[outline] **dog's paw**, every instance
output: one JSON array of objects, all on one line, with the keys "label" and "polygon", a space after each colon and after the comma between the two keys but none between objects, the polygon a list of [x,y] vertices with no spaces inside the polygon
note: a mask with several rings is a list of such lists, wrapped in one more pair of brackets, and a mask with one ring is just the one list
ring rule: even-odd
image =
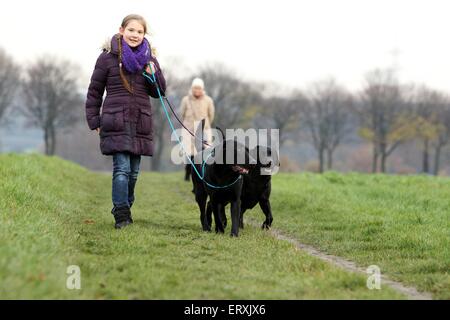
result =
[{"label": "dog's paw", "polygon": [[217,228],[215,229],[216,233],[220,233],[223,234],[224,232],[224,230],[222,229]]},{"label": "dog's paw", "polygon": [[271,227],[271,225],[266,222],[264,222],[261,227],[261,228],[265,230],[269,230]]}]

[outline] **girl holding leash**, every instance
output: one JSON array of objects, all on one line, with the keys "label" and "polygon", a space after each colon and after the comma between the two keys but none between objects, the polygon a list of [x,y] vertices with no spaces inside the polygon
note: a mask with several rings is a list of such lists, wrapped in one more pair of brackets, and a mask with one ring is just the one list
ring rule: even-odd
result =
[{"label": "girl holding leash", "polygon": [[[124,18],[117,34],[105,45],[97,60],[91,79],[87,94],[86,105],[86,117],[89,128],[98,132],[100,136],[100,147],[102,154],[112,156],[113,167],[112,180],[112,198],[113,208],[111,212],[115,219],[115,228],[119,229],[133,222],[130,210],[135,199],[134,191],[139,172],[141,156],[153,156],[153,136],[152,113],[149,96],[158,98],[157,83],[163,95],[166,89],[165,79],[158,62],[152,51],[149,41],[144,37],[147,32],[147,24],[142,16],[132,14]],[[143,75],[143,71],[150,73],[154,72],[157,84],[148,82]],[[107,93],[103,102],[103,95],[106,88]]]}]

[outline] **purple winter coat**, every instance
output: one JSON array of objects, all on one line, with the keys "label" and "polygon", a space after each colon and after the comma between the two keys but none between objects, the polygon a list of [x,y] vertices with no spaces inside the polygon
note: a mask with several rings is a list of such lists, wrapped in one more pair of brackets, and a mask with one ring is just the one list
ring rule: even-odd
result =
[{"label": "purple winter coat", "polygon": [[[118,45],[116,36],[112,37],[110,50],[104,49],[97,60],[88,90],[85,107],[88,126],[92,131],[100,127],[100,148],[103,155],[111,155],[117,152],[129,152],[136,155],[153,156],[153,138],[152,109],[149,97],[159,98],[155,84],[148,83],[141,73],[129,74],[123,66],[123,71],[133,89],[133,94],[128,91],[123,84],[119,71],[118,52]],[[166,84],[157,59],[152,56],[151,60],[155,63],[157,70],[155,74],[163,93],[166,89]],[[105,88],[108,93],[103,103],[103,96]]]}]

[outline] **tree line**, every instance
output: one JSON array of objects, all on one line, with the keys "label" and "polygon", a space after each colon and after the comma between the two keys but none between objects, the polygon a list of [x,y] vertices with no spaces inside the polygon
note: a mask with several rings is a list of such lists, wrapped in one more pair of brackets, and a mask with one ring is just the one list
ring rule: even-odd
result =
[{"label": "tree line", "polygon": [[[333,169],[335,152],[338,148],[356,137],[372,146],[371,172],[386,172],[388,159],[400,145],[412,141],[419,142],[421,153],[421,172],[438,175],[441,164],[442,152],[450,141],[450,98],[448,94],[423,85],[400,82],[394,69],[376,69],[368,72],[363,78],[361,90],[350,92],[334,78],[328,78],[312,83],[305,88],[292,90],[287,94],[281,95],[278,85],[244,80],[232,70],[220,63],[205,64],[197,73],[187,72],[177,72],[177,63],[167,63],[164,72],[168,82],[167,95],[177,108],[182,98],[186,95],[193,77],[198,76],[204,79],[207,93],[215,101],[216,115],[213,125],[223,128],[272,128],[280,130],[280,147],[290,141],[296,143],[301,140],[310,144],[315,150],[319,172]],[[38,58],[32,63],[23,67],[19,66],[4,50],[0,49],[0,123],[4,123],[17,112],[26,117],[28,125],[42,129],[46,155],[55,154],[59,131],[76,130],[76,125],[84,123],[84,102],[87,89],[80,85],[80,68],[71,62],[63,59]],[[154,120],[157,125],[155,132],[155,153],[151,160],[151,170],[159,170],[168,157],[168,148],[172,147],[168,125],[158,100],[152,100]]]}]

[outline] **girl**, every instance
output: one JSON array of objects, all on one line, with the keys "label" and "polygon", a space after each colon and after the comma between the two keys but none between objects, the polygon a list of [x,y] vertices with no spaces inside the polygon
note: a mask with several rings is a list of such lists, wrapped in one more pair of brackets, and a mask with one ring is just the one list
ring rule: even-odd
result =
[{"label": "girl", "polygon": [[[143,17],[133,14],[125,17],[122,22],[118,32],[104,48],[97,60],[88,90],[86,104],[86,118],[90,129],[98,132],[100,136],[100,147],[102,154],[113,156],[112,195],[113,208],[111,212],[115,219],[115,228],[119,229],[133,222],[130,210],[134,201],[134,190],[138,175],[141,156],[153,156],[153,137],[152,112],[149,96],[158,98],[156,84],[150,83],[141,75],[143,71],[151,73],[150,66],[153,70],[163,96],[166,89],[165,80],[157,60],[153,55],[149,42],[144,36],[147,32],[147,25]],[[106,87],[107,94],[103,102],[103,95]]]}]

